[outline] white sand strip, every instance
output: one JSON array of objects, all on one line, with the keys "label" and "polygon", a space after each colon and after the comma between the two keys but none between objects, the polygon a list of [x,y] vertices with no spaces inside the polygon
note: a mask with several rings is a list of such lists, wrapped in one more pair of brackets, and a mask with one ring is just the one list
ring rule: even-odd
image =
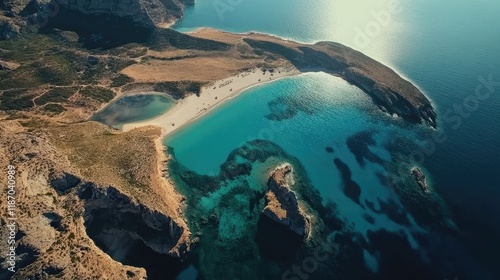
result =
[{"label": "white sand strip", "polygon": [[281,78],[300,74],[301,72],[295,68],[282,68],[274,69],[273,74],[266,70],[265,75],[262,70],[257,68],[250,71],[239,73],[239,74],[210,84],[202,88],[200,96],[191,95],[181,100],[172,108],[163,114],[155,118],[140,122],[127,124],[123,125],[122,130],[127,131],[136,128],[150,125],[162,127],[164,136],[167,135],[202,116],[212,110],[223,102],[235,96],[245,90],[251,87],[269,82]]}]

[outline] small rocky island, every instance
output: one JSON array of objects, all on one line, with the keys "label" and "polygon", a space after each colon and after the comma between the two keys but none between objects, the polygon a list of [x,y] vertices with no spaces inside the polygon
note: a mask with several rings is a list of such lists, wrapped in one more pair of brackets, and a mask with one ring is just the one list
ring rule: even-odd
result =
[{"label": "small rocky island", "polygon": [[430,189],[427,183],[427,180],[425,175],[423,171],[417,167],[413,167],[411,170],[411,172],[416,182],[421,189],[423,191],[426,193],[430,193]]},{"label": "small rocky island", "polygon": [[268,191],[265,197],[265,207],[262,214],[282,225],[284,225],[287,229],[306,239],[310,231],[310,220],[304,212],[299,206],[297,198],[295,194],[291,189],[294,183],[292,166],[286,163],[285,165],[277,168],[272,174],[268,181]]}]

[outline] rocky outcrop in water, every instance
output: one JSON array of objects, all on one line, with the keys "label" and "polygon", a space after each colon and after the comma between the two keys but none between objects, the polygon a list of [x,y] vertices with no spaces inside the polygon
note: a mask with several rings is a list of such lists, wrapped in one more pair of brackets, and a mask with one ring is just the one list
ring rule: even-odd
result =
[{"label": "rocky outcrop in water", "polygon": [[342,179],[343,187],[343,191],[346,196],[352,200],[357,204],[360,205],[361,188],[357,182],[352,179],[352,172],[347,164],[338,158],[334,158],[334,163],[340,173]]},{"label": "rocky outcrop in water", "polygon": [[307,237],[310,231],[310,220],[299,206],[297,198],[294,192],[290,188],[294,185],[293,170],[291,165],[287,164],[287,165],[277,168],[268,180],[268,191],[265,197],[265,207],[261,214],[280,224],[285,226],[289,230],[303,237]]},{"label": "rocky outcrop in water", "polygon": [[430,193],[430,191],[429,187],[427,183],[426,177],[423,171],[417,167],[413,167],[411,170],[411,172],[416,182],[421,189],[426,193]]}]

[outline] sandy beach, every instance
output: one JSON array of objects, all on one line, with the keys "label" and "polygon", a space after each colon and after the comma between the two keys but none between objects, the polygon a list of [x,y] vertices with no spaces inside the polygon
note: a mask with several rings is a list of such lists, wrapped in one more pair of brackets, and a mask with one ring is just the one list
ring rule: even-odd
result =
[{"label": "sandy beach", "polygon": [[127,124],[123,125],[122,130],[127,131],[137,128],[151,125],[161,127],[163,132],[163,136],[167,135],[209,112],[224,102],[234,97],[245,90],[257,85],[263,84],[272,81],[285,77],[297,75],[301,73],[297,68],[290,67],[288,68],[276,68],[273,72],[267,71],[263,72],[259,67],[246,72],[242,72],[231,77],[213,82],[202,88],[199,96],[195,95],[191,95],[181,100],[171,109],[158,117],[145,121]]}]

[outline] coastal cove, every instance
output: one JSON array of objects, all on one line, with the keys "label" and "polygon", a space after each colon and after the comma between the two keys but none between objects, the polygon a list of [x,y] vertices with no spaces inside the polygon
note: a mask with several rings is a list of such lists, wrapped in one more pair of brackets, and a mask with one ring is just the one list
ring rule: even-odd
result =
[{"label": "coastal cove", "polygon": [[[433,187],[451,209],[455,220],[464,236],[459,242],[466,252],[456,253],[471,270],[472,278],[493,279],[492,274],[484,271],[496,271],[494,262],[500,245],[494,233],[500,231],[498,217],[492,217],[489,213],[500,211],[496,202],[500,194],[495,176],[500,157],[496,147],[500,147],[498,126],[500,99],[496,86],[487,101],[479,103],[479,109],[471,111],[463,118],[453,107],[462,105],[478,86],[483,85],[481,81],[498,80],[500,61],[496,48],[500,43],[500,36],[491,36],[499,32],[495,11],[500,9],[496,1],[485,1],[477,7],[474,3],[445,1],[440,2],[426,1],[401,3],[401,13],[391,15],[390,23],[382,26],[377,34],[367,36],[366,29],[370,24],[377,23],[376,14],[387,10],[388,0],[357,3],[345,1],[320,1],[310,5],[295,1],[284,3],[277,2],[262,4],[268,7],[264,12],[273,22],[262,21],[247,12],[253,8],[257,9],[260,5],[244,2],[225,13],[222,21],[208,0],[186,11],[186,17],[173,26],[182,32],[190,32],[207,26],[240,33],[254,31],[268,33],[299,41],[312,42],[328,40],[339,42],[352,47],[391,66],[405,77],[409,77],[432,100],[438,112],[438,132],[443,133],[447,136],[445,143],[438,143],[433,140],[431,132],[414,132],[418,135],[411,142],[398,145],[416,145],[415,149],[411,148],[406,153],[421,152],[425,155],[422,164],[432,178]],[[352,15],[352,5],[366,5],[370,7],[361,11],[356,17]],[[288,25],[282,14],[296,14],[294,25]],[[481,19],[474,24],[461,22],[464,16]],[[366,36],[365,44],[359,44],[360,32]],[[185,162],[197,162],[193,157]],[[444,116],[454,117],[452,120]]]},{"label": "coastal cove", "polygon": [[181,127],[190,123],[201,117],[226,101],[255,86],[274,81],[281,78],[300,74],[299,70],[292,68],[279,68],[266,70],[262,69],[254,69],[240,73],[232,77],[210,83],[208,86],[203,87],[198,95],[191,95],[181,100],[169,110],[159,116],[143,122],[129,122],[123,125],[122,130],[127,131],[142,126],[153,125],[161,127],[164,135],[170,134]]},{"label": "coastal cove", "polygon": [[[214,107],[209,101],[192,95],[190,111],[185,120],[175,121],[173,117],[166,118],[167,114],[145,122],[124,125],[125,130],[150,124],[162,126],[166,137],[164,144],[172,148],[172,153],[182,166],[199,174],[213,176],[219,173],[219,167],[234,148],[254,139],[267,139],[277,144],[303,164],[314,187],[319,189],[325,201],[331,200],[335,202],[343,219],[351,223],[355,231],[363,234],[383,228],[398,232],[406,232],[406,240],[415,248],[420,247],[413,236],[422,234],[431,240],[444,239],[444,243],[435,243],[436,249],[427,253],[439,257],[440,246],[454,246],[453,253],[459,263],[467,263],[467,274],[481,275],[488,280],[488,276],[469,254],[460,242],[449,236],[421,227],[422,220],[442,219],[437,216],[415,218],[408,214],[409,224],[403,226],[388,214],[378,210],[388,206],[409,210],[407,205],[391,192],[387,192],[386,183],[372,184],[380,179],[380,174],[387,174],[406,179],[397,183],[407,188],[415,188],[408,175],[415,162],[407,156],[421,149],[421,143],[425,143],[433,132],[425,127],[410,125],[400,119],[394,119],[380,112],[370,99],[357,89],[323,73],[311,73],[283,79],[249,89],[245,86],[233,93],[226,92],[227,101]],[[398,60],[386,62],[390,65],[398,64],[398,69],[408,69],[403,73],[417,83],[440,106],[447,108],[445,97],[436,95],[428,83],[433,83],[435,79],[422,80],[419,70],[429,70],[425,63],[407,62]],[[439,175],[444,171],[437,158],[450,156],[449,148],[442,146],[422,165],[435,192],[441,194],[445,185]],[[357,198],[342,192],[344,163],[352,181],[357,183],[362,191]],[[369,152],[378,160],[361,165],[354,153]],[[366,251],[363,264],[376,271],[380,263]],[[447,127],[447,121],[438,118],[438,130],[450,133],[451,138],[456,132]],[[367,148],[355,147],[356,139],[374,143]],[[274,113],[287,115],[273,120],[265,117]],[[325,148],[333,148],[335,160],[331,157]],[[326,102],[323,98],[329,95],[336,101]],[[209,91],[211,87],[202,89],[201,97]],[[445,223],[453,224],[452,218],[445,217]],[[223,84],[228,80],[224,79],[216,82],[216,86]],[[200,274],[213,273],[201,269]],[[327,104],[329,109],[317,109]],[[418,216],[423,213],[411,209]],[[461,206],[452,205],[454,211]],[[297,38],[297,34],[285,36]],[[436,164],[440,165],[438,169],[433,169]],[[448,272],[449,278],[455,272]],[[439,71],[440,66],[431,70]],[[402,175],[401,170],[409,172]],[[240,32],[250,31],[244,28]],[[244,90],[244,94],[236,95]],[[304,130],[306,126],[312,130]]]},{"label": "coastal cove", "polygon": [[[8,0],[0,4],[0,165],[15,166],[17,231],[16,237],[16,272],[5,270],[4,250],[0,247],[0,279],[18,279],[243,280],[321,280],[342,279],[394,280],[497,279],[500,244],[500,189],[497,176],[500,164],[500,23],[500,2],[496,0],[461,1],[341,0],[249,0],[141,0],[119,1],[95,0]],[[6,191],[0,197],[7,201]]]}]

